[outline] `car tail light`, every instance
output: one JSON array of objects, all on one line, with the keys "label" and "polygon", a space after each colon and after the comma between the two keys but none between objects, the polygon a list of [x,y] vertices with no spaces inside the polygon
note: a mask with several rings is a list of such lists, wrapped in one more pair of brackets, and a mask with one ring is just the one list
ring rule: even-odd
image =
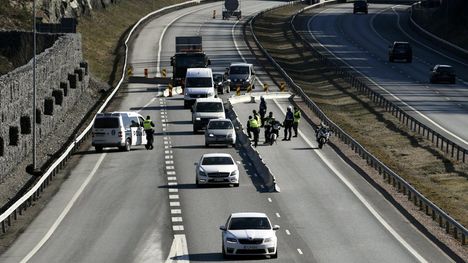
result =
[{"label": "car tail light", "polygon": [[120,130],[118,133],[118,137],[122,138],[123,136],[122,137],[122,132]]}]

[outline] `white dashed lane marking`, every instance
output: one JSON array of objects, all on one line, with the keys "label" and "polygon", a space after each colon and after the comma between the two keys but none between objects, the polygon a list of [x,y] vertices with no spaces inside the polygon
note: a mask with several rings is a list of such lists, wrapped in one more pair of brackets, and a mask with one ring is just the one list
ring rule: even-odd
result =
[{"label": "white dashed lane marking", "polygon": [[179,199],[179,195],[169,195],[169,199],[174,200],[175,199]]},{"label": "white dashed lane marking", "polygon": [[167,171],[167,175],[174,175],[177,173],[174,171]]},{"label": "white dashed lane marking", "polygon": [[279,219],[281,217],[279,213],[276,213],[276,215]]},{"label": "white dashed lane marking", "polygon": [[171,219],[173,223],[176,222],[182,222],[183,221],[182,217],[172,217],[172,219]]},{"label": "white dashed lane marking", "polygon": [[168,164],[172,164],[175,163],[171,160],[166,160],[165,163]]},{"label": "white dashed lane marking", "polygon": [[304,255],[303,254],[302,250],[298,248],[297,250],[300,255]]},{"label": "white dashed lane marking", "polygon": [[171,177],[168,177],[168,181],[176,181],[177,179],[177,178],[173,176],[169,176]]},{"label": "white dashed lane marking", "polygon": [[179,207],[180,206],[180,202],[170,202],[170,206],[173,207]]},{"label": "white dashed lane marking", "polygon": [[179,191],[178,190],[177,188],[169,188],[169,192],[171,193],[175,193]]},{"label": "white dashed lane marking", "polygon": [[173,170],[176,168],[173,166],[166,166],[166,170]]},{"label": "white dashed lane marking", "polygon": [[171,214],[181,214],[181,209],[171,209]]},{"label": "white dashed lane marking", "polygon": [[272,199],[270,198],[267,199],[269,200],[267,201],[272,202]]},{"label": "white dashed lane marking", "polygon": [[173,159],[173,156],[171,155],[167,155],[166,154],[165,159]]},{"label": "white dashed lane marking", "polygon": [[169,187],[170,186],[174,186],[177,185],[177,182],[168,182]]},{"label": "white dashed lane marking", "polygon": [[183,231],[184,229],[183,225],[173,225],[173,231]]},{"label": "white dashed lane marking", "polygon": [[285,231],[287,235],[291,235],[290,231],[286,229]]}]

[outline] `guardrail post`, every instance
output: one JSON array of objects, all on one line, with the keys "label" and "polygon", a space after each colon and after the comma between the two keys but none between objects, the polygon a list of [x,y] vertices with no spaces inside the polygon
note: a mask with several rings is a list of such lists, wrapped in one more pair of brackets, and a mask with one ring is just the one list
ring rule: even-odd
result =
[{"label": "guardrail post", "polygon": [[446,221],[445,228],[446,233],[449,233],[450,231],[450,225],[448,221]]},{"label": "guardrail post", "polygon": [[15,209],[13,214],[14,216],[14,220],[17,220],[17,209]]},{"label": "guardrail post", "polygon": [[412,201],[411,200],[412,198],[412,194],[410,190],[408,190],[408,200]]},{"label": "guardrail post", "polygon": [[6,230],[5,223],[6,222],[2,221],[2,232],[5,233],[6,233]]},{"label": "guardrail post", "polygon": [[462,231],[461,238],[461,244],[463,247],[466,243],[466,237],[464,233]]},{"label": "guardrail post", "polygon": [[439,222],[439,226],[442,227],[443,227],[443,220],[441,215],[438,215]]},{"label": "guardrail post", "polygon": [[454,226],[454,230],[453,237],[456,239],[458,239],[458,233],[457,228],[458,227]]}]

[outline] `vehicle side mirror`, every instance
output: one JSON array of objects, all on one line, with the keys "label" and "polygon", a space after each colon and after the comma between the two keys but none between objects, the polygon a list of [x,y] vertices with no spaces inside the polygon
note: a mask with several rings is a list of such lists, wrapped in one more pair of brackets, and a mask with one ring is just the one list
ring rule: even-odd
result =
[{"label": "vehicle side mirror", "polygon": [[280,226],[278,225],[274,225],[273,227],[273,231],[274,229],[275,231],[280,229]]},{"label": "vehicle side mirror", "polygon": [[211,60],[209,59],[208,58],[207,65],[211,65]]},{"label": "vehicle side mirror", "polygon": [[256,75],[255,72],[252,72],[252,75]]},{"label": "vehicle side mirror", "polygon": [[222,225],[218,228],[221,229],[219,230],[226,231],[226,226]]},{"label": "vehicle side mirror", "polygon": [[191,112],[194,112],[194,107],[193,105],[190,109]]},{"label": "vehicle side mirror", "polygon": [[171,57],[171,63],[170,61],[171,66],[174,66],[174,57]]}]

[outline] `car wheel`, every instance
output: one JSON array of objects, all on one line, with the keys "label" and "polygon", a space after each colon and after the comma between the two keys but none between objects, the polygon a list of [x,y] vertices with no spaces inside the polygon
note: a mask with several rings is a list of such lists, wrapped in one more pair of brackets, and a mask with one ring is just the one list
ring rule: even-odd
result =
[{"label": "car wheel", "polygon": [[124,146],[123,147],[119,147],[120,150],[123,151],[130,151],[131,149],[131,143],[130,139],[127,139]]},{"label": "car wheel", "polygon": [[222,246],[222,254],[224,259],[229,259],[230,257],[230,256],[226,254],[224,246],[224,243]]},{"label": "car wheel", "polygon": [[195,135],[198,131],[197,127],[195,126],[193,126],[193,132]]},{"label": "car wheel", "polygon": [[101,153],[103,151],[103,147],[101,146],[95,146],[95,151],[99,153]]},{"label": "car wheel", "polygon": [[235,187],[239,187],[239,183],[235,183],[234,186]]},{"label": "car wheel", "polygon": [[198,180],[196,177],[196,183],[195,181],[196,187],[200,187],[200,185]]}]

